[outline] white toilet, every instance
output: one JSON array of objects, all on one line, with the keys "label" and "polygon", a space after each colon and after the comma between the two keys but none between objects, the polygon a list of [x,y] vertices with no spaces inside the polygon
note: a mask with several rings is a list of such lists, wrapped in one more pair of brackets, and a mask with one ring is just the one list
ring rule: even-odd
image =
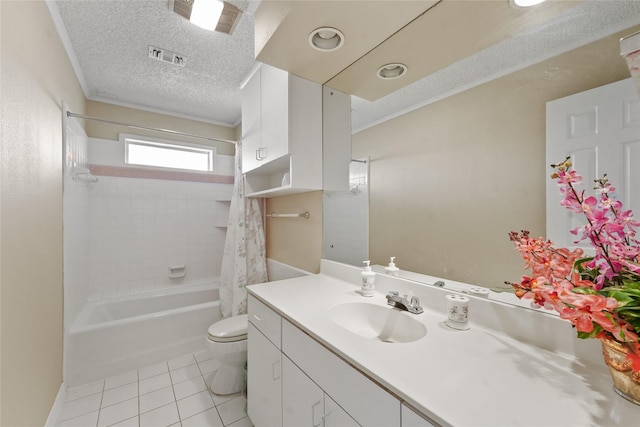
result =
[{"label": "white toilet", "polygon": [[244,369],[247,358],[247,334],[248,318],[246,314],[225,318],[212,324],[208,329],[208,334],[207,339],[209,351],[220,364],[220,366],[213,376],[209,385],[210,390],[214,393],[220,395],[227,395],[237,393],[243,390],[244,386]]}]

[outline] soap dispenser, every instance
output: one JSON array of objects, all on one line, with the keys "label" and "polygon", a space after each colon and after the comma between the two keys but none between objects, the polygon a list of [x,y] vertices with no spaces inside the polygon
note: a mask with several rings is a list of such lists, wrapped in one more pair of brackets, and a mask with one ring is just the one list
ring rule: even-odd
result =
[{"label": "soap dispenser", "polygon": [[374,285],[375,277],[376,273],[372,271],[370,265],[370,261],[369,260],[362,262],[367,265],[364,270],[361,274],[362,278],[362,283],[361,294],[366,297],[370,297],[374,295]]},{"label": "soap dispenser", "polygon": [[385,268],[385,273],[391,276],[398,276],[399,268],[395,266],[394,260],[395,262],[395,257],[390,257],[390,261],[389,265]]}]

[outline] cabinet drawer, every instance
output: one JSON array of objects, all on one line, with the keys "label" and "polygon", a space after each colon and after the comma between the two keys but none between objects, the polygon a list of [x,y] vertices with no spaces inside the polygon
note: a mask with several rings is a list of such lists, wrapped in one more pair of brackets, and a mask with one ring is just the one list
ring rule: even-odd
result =
[{"label": "cabinet drawer", "polygon": [[248,320],[259,330],[279,349],[281,348],[281,316],[253,296],[249,295],[248,300]]},{"label": "cabinet drawer", "polygon": [[400,401],[317,342],[286,320],[282,323],[282,351],[350,415],[359,424],[366,427],[376,426],[393,427],[400,427],[401,407]]}]

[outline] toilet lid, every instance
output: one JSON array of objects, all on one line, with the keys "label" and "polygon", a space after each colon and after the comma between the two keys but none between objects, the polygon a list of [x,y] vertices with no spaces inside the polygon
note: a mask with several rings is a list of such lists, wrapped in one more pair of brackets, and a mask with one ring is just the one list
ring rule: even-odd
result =
[{"label": "toilet lid", "polygon": [[248,323],[248,319],[247,314],[229,317],[216,322],[208,328],[208,336],[210,340],[218,342],[223,342],[238,341],[246,339]]}]

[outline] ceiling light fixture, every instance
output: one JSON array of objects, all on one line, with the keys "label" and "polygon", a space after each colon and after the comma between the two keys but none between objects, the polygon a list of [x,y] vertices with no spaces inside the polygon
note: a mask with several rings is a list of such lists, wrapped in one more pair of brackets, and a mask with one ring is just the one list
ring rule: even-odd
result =
[{"label": "ceiling light fixture", "polygon": [[544,2],[546,0],[509,0],[509,2],[512,7],[519,8],[527,8],[535,6]]},{"label": "ceiling light fixture", "polygon": [[408,70],[407,66],[403,64],[397,63],[391,63],[381,66],[377,71],[377,76],[382,79],[388,80],[391,79],[395,79],[400,77],[405,74]]},{"label": "ceiling light fixture", "polygon": [[311,32],[307,40],[312,48],[325,52],[337,50],[344,44],[345,39],[342,32],[332,27],[321,27]]},{"label": "ceiling light fixture", "polygon": [[194,0],[189,21],[195,25],[204,29],[212,31],[215,30],[223,10],[224,6],[223,2],[218,0]]}]

